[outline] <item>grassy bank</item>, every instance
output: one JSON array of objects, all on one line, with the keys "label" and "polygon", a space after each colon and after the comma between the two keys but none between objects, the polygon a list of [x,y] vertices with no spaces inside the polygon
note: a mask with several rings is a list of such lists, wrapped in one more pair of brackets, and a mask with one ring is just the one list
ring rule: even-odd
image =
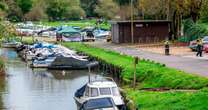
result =
[{"label": "grassy bank", "polygon": [[3,59],[4,58],[0,58],[0,76],[3,75],[5,75],[5,63]]},{"label": "grassy bank", "polygon": [[[157,88],[164,87],[174,89],[200,89],[208,86],[208,79],[206,78],[195,75],[190,74],[185,72],[170,68],[164,66],[164,65],[157,63],[149,61],[144,60],[140,60],[138,68],[137,66],[137,78],[139,83],[139,87],[142,88]],[[64,43],[63,45],[70,48],[74,49],[78,51],[81,51],[90,55],[98,58],[110,64],[123,68],[122,75],[123,80],[128,83],[130,84],[133,78],[133,58],[129,56],[119,54],[119,53],[114,52],[98,48],[92,47],[88,45],[80,43]]]},{"label": "grassy bank", "polygon": [[140,110],[207,110],[208,108],[207,103],[208,105],[208,99],[207,101],[208,95],[208,89],[202,89],[202,90],[195,92],[154,92],[140,91],[128,90],[128,94],[129,98],[133,99],[134,103],[135,101],[137,105]]},{"label": "grassy bank", "polygon": [[[174,89],[197,89],[197,91],[191,92],[177,92],[173,91],[161,92],[154,92],[139,90],[138,89],[134,90],[130,89],[126,84],[123,88],[127,94],[127,97],[131,99],[136,105],[140,110],[204,110],[208,109],[207,105],[208,103],[207,99],[208,97],[208,89],[204,89],[202,88],[207,87],[208,83],[208,79],[206,78],[194,75],[180,71],[166,67],[163,65],[150,61],[142,60],[139,64],[139,68],[137,68],[137,78],[139,83],[139,88],[146,87],[150,88],[155,87],[166,87]],[[132,66],[133,58],[129,56],[124,55],[114,52],[98,48],[92,47],[88,45],[80,43],[63,43],[63,45],[69,48],[77,50],[77,51],[81,51],[109,63],[123,68],[122,75],[123,79],[130,83],[132,79],[133,73],[133,68]]]},{"label": "grassy bank", "polygon": [[[94,19],[92,20],[86,20],[72,21],[67,21],[53,22],[42,22],[43,25],[54,26],[68,25],[69,26],[77,26],[83,28],[89,26],[96,26],[96,20]],[[110,29],[110,24],[108,22],[100,24],[100,27],[104,29]]]}]

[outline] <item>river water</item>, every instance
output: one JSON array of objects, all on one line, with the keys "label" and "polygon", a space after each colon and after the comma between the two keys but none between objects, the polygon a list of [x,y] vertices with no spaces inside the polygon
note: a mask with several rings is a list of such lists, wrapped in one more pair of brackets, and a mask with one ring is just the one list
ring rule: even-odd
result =
[{"label": "river water", "polygon": [[[33,70],[29,68],[27,64],[20,59],[15,51],[11,49],[0,49],[1,56],[5,59],[6,63],[6,68],[7,77],[2,79],[0,77],[0,84],[1,100],[0,98],[1,109],[8,110],[77,110],[75,102],[73,98],[75,91],[82,86],[88,81],[88,70],[80,71],[79,70],[75,71],[49,71],[45,69],[37,69]],[[94,77],[98,72],[93,72]]]}]

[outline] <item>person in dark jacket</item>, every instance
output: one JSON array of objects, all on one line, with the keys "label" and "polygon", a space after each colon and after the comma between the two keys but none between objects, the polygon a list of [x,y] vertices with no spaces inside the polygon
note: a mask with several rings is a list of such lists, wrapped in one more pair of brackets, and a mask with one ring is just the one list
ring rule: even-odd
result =
[{"label": "person in dark jacket", "polygon": [[197,42],[197,52],[196,56],[198,56],[202,57],[203,49],[203,44],[201,39],[198,39]]}]

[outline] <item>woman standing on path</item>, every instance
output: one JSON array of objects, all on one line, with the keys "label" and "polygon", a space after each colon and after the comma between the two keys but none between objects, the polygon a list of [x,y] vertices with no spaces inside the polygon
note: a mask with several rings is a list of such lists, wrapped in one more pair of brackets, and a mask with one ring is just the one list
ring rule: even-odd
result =
[{"label": "woman standing on path", "polygon": [[198,57],[198,56],[202,57],[203,50],[203,46],[202,39],[198,39],[197,42],[197,52],[196,56]]}]

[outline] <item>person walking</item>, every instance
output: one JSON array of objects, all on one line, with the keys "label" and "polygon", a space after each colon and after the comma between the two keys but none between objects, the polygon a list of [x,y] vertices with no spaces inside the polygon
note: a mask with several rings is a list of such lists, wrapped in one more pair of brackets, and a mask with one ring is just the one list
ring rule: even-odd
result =
[{"label": "person walking", "polygon": [[203,46],[202,39],[198,39],[197,42],[197,52],[196,56],[198,57],[198,56],[202,57],[203,50]]}]

